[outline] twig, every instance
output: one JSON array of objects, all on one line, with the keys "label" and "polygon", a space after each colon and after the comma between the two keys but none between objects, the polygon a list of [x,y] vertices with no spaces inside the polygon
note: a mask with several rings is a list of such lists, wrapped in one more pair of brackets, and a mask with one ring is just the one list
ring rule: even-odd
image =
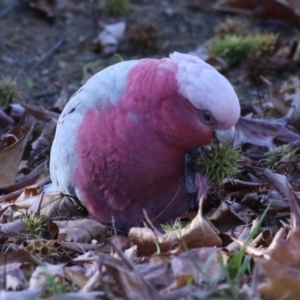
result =
[{"label": "twig", "polygon": [[43,55],[42,56],[38,62],[34,65],[32,69],[35,70],[36,70],[37,67],[52,56],[54,53],[56,51],[62,46],[65,41],[65,38],[61,38]]}]

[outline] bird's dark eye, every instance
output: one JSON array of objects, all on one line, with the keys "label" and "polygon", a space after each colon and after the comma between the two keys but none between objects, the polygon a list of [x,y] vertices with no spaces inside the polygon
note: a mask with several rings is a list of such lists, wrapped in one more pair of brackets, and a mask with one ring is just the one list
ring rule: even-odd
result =
[{"label": "bird's dark eye", "polygon": [[203,123],[207,125],[212,125],[216,123],[216,119],[214,117],[210,112],[206,110],[201,110],[203,111],[199,111],[199,115],[200,119],[202,122]]}]

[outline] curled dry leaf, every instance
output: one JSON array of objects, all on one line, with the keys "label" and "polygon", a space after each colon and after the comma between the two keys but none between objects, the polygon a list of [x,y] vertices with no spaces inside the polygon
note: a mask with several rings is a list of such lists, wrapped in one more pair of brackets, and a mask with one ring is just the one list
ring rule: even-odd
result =
[{"label": "curled dry leaf", "polygon": [[31,164],[32,164],[39,161],[44,157],[46,156],[46,152],[50,149],[53,139],[56,126],[56,122],[53,118],[46,122],[43,130],[41,134],[32,144],[32,150],[30,154],[30,158],[29,160]]},{"label": "curled dry leaf", "polygon": [[124,34],[126,27],[126,23],[124,22],[117,22],[119,23],[111,24],[107,24],[103,26],[103,30],[93,42],[93,43],[96,49],[97,45],[102,51],[101,52],[105,55],[109,55],[115,53],[117,49],[118,44],[122,38]]},{"label": "curled dry leaf", "polygon": [[23,153],[31,132],[31,128],[27,126],[16,126],[11,129],[5,136],[0,139],[0,187],[10,185],[15,183],[16,176],[22,157]]},{"label": "curled dry leaf", "polygon": [[84,242],[90,242],[94,238],[104,233],[107,228],[99,222],[95,220],[89,219],[77,219],[79,220],[61,221],[53,221],[59,228],[58,239],[63,241]]},{"label": "curled dry leaf", "polygon": [[172,231],[162,235],[156,235],[150,228],[131,228],[129,232],[129,238],[133,244],[137,244],[137,249],[138,255],[142,256],[143,255],[148,256],[154,253],[158,250],[157,247],[159,247],[161,253],[179,253],[184,252],[186,248],[191,249],[191,248],[221,246],[222,242],[218,235],[212,227],[202,216],[200,208],[198,213],[191,223],[186,226],[185,228]]},{"label": "curled dry leaf", "polygon": [[56,120],[59,118],[59,114],[55,112],[53,112],[42,107],[36,106],[32,104],[27,103],[23,103],[22,106],[25,107],[26,111],[27,112],[32,115],[32,116],[38,120],[45,121],[52,119]]},{"label": "curled dry leaf", "polygon": [[238,122],[236,126],[236,132],[233,147],[241,146],[247,143],[260,146],[262,147],[266,147],[271,150],[275,149],[274,140],[276,140],[287,143],[293,142],[300,141],[300,136],[287,127],[289,119],[288,118],[284,118],[273,120],[269,120],[250,118],[241,117]]},{"label": "curled dry leaf", "polygon": [[267,277],[267,281],[259,285],[259,288],[262,298],[272,300],[281,299],[298,300],[300,292],[300,255],[299,251],[300,243],[300,232],[299,227],[292,231],[287,239],[285,239],[281,236],[273,240],[273,242],[270,246],[270,250],[259,261]]},{"label": "curled dry leaf", "polygon": [[64,271],[66,279],[67,279],[71,282],[75,284],[80,288],[81,288],[87,283],[88,279],[88,277],[79,272],[72,269],[68,267],[64,267]]},{"label": "curled dry leaf", "polygon": [[233,208],[228,205],[227,205],[223,200],[218,208],[212,215],[209,219],[211,223],[217,227],[221,232],[228,231],[240,225],[244,225],[246,223],[245,222],[242,217],[237,214],[233,209]]}]

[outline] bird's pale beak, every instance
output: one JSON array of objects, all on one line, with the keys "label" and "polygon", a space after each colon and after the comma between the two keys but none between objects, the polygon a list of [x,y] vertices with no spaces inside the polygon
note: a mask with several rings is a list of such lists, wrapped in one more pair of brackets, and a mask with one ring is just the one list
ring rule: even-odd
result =
[{"label": "bird's pale beak", "polygon": [[215,130],[215,135],[218,141],[222,143],[227,146],[231,144],[233,142],[235,134],[235,127],[233,126],[226,130]]}]

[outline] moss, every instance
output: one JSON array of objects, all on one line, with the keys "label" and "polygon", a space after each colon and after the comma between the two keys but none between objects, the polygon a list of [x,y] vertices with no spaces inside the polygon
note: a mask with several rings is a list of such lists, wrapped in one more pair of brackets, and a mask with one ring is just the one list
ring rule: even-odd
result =
[{"label": "moss", "polygon": [[19,92],[17,83],[15,79],[8,77],[3,77],[1,78],[0,79],[0,105],[2,106],[6,106],[10,104],[19,96]]},{"label": "moss", "polygon": [[222,58],[230,65],[236,65],[240,63],[244,60],[251,55],[259,56],[265,54],[270,53],[274,50],[278,35],[271,33],[261,33],[259,34],[255,34],[243,36],[235,35],[227,35],[223,38],[217,38],[213,39],[210,45],[209,50],[209,54],[213,56],[217,56]]},{"label": "moss", "polygon": [[116,16],[120,16],[124,14],[129,11],[130,5],[130,1],[128,0],[105,0],[105,10],[109,15]]}]

